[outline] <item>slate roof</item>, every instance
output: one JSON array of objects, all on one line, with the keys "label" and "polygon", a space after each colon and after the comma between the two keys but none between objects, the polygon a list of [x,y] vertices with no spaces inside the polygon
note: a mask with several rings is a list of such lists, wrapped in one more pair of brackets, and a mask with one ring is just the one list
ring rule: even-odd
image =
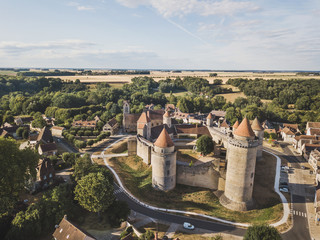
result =
[{"label": "slate roof", "polygon": [[55,143],[50,143],[46,144],[41,144],[39,147],[39,149],[40,147],[43,153],[57,150],[57,147]]},{"label": "slate roof", "polygon": [[174,126],[173,125],[170,129],[167,124],[161,124],[163,125],[159,125],[151,128],[151,138],[153,139],[157,139],[162,131],[163,129],[164,127],[168,133],[168,134],[172,134],[175,135],[176,133]]},{"label": "slate roof", "polygon": [[114,118],[111,119],[111,120],[107,122],[108,125],[112,127],[113,127],[117,124],[117,120]]},{"label": "slate roof", "polygon": [[37,142],[42,141],[46,143],[52,142],[53,140],[52,134],[48,127],[45,126],[44,129],[43,127],[38,136]]},{"label": "slate roof", "polygon": [[253,131],[247,118],[244,118],[243,120],[237,129],[235,130],[234,134],[238,136],[247,137],[254,137],[255,135]]}]

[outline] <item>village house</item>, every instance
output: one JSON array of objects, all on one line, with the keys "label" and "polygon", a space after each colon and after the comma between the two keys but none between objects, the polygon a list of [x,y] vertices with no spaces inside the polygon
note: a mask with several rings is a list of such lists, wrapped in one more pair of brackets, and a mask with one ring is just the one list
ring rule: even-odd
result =
[{"label": "village house", "polygon": [[319,143],[320,141],[319,141],[320,139],[316,136],[305,135],[302,135],[294,137],[293,142],[293,146],[297,151],[298,153],[303,154],[303,150],[302,149],[304,144],[312,144]]},{"label": "village house", "polygon": [[67,220],[67,216],[65,215],[64,217],[59,224],[54,227],[56,228],[53,234],[54,239],[57,240],[97,240],[93,236],[81,229],[74,224]]},{"label": "village house", "polygon": [[317,173],[320,168],[320,148],[319,148],[312,150],[310,154],[308,162],[312,168],[315,174],[316,173]]},{"label": "village house", "polygon": [[320,183],[319,181],[316,187],[315,196],[314,203],[315,213],[316,211],[315,220],[316,224],[319,225],[320,223]]},{"label": "village house", "polygon": [[295,136],[300,134],[300,130],[299,129],[298,124],[292,124],[284,123],[283,126],[280,126],[280,133],[282,138],[284,142],[293,143],[294,139]]},{"label": "village house", "polygon": [[82,127],[91,128],[95,129],[96,127],[96,125],[97,121],[95,120],[89,121],[77,120],[79,121],[74,121],[72,124],[72,126],[77,127]]},{"label": "village house", "polygon": [[36,169],[37,173],[36,177],[36,181],[34,182],[33,191],[39,190],[40,189],[44,189],[48,187],[49,185],[53,183],[55,176],[55,171],[50,159],[46,158],[42,159],[40,159],[38,165]]},{"label": "village house", "polygon": [[46,127],[43,127],[39,133],[38,137],[37,138],[37,143],[39,144],[43,144],[52,143],[53,141],[52,133],[51,132],[48,127],[44,126]]},{"label": "village house", "polygon": [[305,129],[306,135],[313,135],[320,136],[320,122],[307,122],[306,127],[306,131]]},{"label": "village house", "polygon": [[106,132],[110,132],[112,136],[113,135],[117,132],[117,131],[119,127],[119,125],[116,119],[114,118],[113,118],[107,122],[103,127],[103,131]]},{"label": "village house", "polygon": [[34,120],[33,117],[29,116],[31,117],[22,117],[18,116],[14,118],[14,121],[16,125],[20,126],[24,125],[29,124]]},{"label": "village house", "polygon": [[49,143],[45,144],[40,144],[38,148],[38,153],[43,156],[51,156],[56,155],[58,151],[57,146],[55,143]]},{"label": "village house", "polygon": [[64,127],[54,126],[51,128],[52,135],[58,137],[62,137],[62,133],[65,128]]},{"label": "village house", "polygon": [[316,149],[320,149],[320,145],[319,143],[317,144],[312,144],[306,143],[302,145],[302,155],[308,162],[309,158],[309,157],[312,151]]}]

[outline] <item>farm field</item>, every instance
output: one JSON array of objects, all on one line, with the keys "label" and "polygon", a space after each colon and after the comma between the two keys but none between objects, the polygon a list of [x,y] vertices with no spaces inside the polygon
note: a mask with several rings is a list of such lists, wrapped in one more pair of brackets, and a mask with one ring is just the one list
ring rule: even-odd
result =
[{"label": "farm field", "polygon": [[69,80],[73,81],[78,79],[82,82],[86,83],[95,82],[105,82],[117,84],[124,83],[129,83],[133,77],[146,76],[152,77],[155,81],[159,81],[167,78],[174,77],[183,77],[187,76],[202,77],[208,79],[211,84],[214,79],[222,79],[224,84],[230,78],[248,78],[255,79],[253,78],[274,79],[287,79],[285,80],[294,79],[309,79],[311,78],[320,79],[320,76],[297,76],[295,72],[285,72],[267,73],[245,72],[214,72],[218,74],[216,77],[209,77],[209,74],[213,72],[192,71],[183,71],[179,73],[171,72],[156,71],[151,71],[150,75],[107,75],[77,76],[51,76],[55,78],[60,78],[64,80]]}]

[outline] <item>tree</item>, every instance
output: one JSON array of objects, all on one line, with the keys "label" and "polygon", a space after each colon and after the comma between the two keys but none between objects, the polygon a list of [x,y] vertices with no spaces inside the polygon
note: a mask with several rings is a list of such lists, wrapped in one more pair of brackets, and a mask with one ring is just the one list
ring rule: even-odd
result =
[{"label": "tree", "polygon": [[16,130],[16,134],[18,137],[22,137],[22,134],[24,130],[24,127],[20,127]]},{"label": "tree", "polygon": [[271,226],[265,225],[254,225],[249,227],[244,236],[244,240],[281,240],[281,237],[277,229]]},{"label": "tree", "polygon": [[110,223],[115,227],[120,227],[118,226],[122,223],[120,222],[126,221],[126,220],[130,213],[130,209],[125,201],[119,201],[117,200],[112,203],[112,205],[108,208],[107,212],[107,215]]},{"label": "tree", "polygon": [[146,231],[146,232],[141,235],[139,239],[144,240],[153,240],[155,237],[153,232],[149,230]]},{"label": "tree", "polygon": [[206,135],[203,135],[198,139],[196,143],[198,153],[199,152],[201,152],[201,154],[206,155],[212,152],[214,147],[214,144],[212,138]]},{"label": "tree", "polygon": [[113,186],[110,182],[109,179],[100,172],[96,173],[90,173],[79,180],[75,189],[75,199],[78,200],[80,205],[84,208],[89,211],[98,213],[98,214],[107,210],[114,200],[114,190]]},{"label": "tree", "polygon": [[12,208],[16,201],[18,197],[19,192],[27,185],[25,184],[29,182],[35,177],[36,173],[36,167],[38,163],[39,158],[38,154],[37,154],[30,149],[19,150],[19,148],[15,140],[2,138],[0,136],[0,164],[2,169],[3,169],[0,173],[0,214],[8,211]]}]

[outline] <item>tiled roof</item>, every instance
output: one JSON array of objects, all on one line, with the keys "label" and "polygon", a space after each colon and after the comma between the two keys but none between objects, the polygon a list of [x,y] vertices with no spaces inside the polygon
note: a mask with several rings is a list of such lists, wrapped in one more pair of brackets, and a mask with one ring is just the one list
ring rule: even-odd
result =
[{"label": "tiled roof", "polygon": [[210,112],[207,117],[207,119],[212,119],[213,117],[211,113],[212,112]]},{"label": "tiled roof", "polygon": [[95,240],[95,238],[88,233],[80,229],[76,226],[70,222],[65,218],[63,218],[59,224],[58,229],[57,227],[55,231],[52,236],[58,240]]},{"label": "tiled roof", "polygon": [[286,127],[283,129],[282,128],[282,132],[283,132],[287,135],[294,135],[294,133],[290,128]]},{"label": "tiled roof", "polygon": [[238,136],[247,137],[254,137],[255,135],[253,131],[247,118],[244,118],[243,120],[237,129],[235,130],[234,134]]},{"label": "tiled roof", "polygon": [[150,118],[148,117],[146,112],[142,112],[142,115],[141,113],[139,120],[138,118],[137,125],[138,129],[140,129],[144,128],[145,124],[149,122],[150,122]]},{"label": "tiled roof", "polygon": [[233,128],[233,129],[237,129],[239,126],[239,121],[238,120],[234,123]]},{"label": "tiled roof", "polygon": [[55,130],[63,130],[64,128],[65,127],[53,126],[52,129]]},{"label": "tiled roof", "polygon": [[212,109],[211,114],[217,117],[225,117],[226,113],[226,111],[217,110],[213,110]]},{"label": "tiled roof", "polygon": [[174,146],[174,144],[168,133],[164,127],[158,138],[154,144],[154,145],[158,147],[165,148]]},{"label": "tiled roof", "polygon": [[284,123],[283,125],[284,129],[285,127],[292,128],[296,130],[298,130],[298,124],[294,124]]},{"label": "tiled roof", "polygon": [[307,127],[310,128],[320,128],[320,122],[307,122]]},{"label": "tiled roof", "polygon": [[174,126],[176,127],[177,134],[189,134],[206,135],[211,136],[211,135],[207,127],[205,126],[198,126],[194,125],[180,124],[182,125],[178,125]]},{"label": "tiled roof", "polygon": [[224,121],[221,123],[220,127],[229,128],[230,127],[225,118]]},{"label": "tiled roof", "polygon": [[252,126],[252,130],[261,131],[263,131],[264,130],[259,121],[257,117],[256,117],[252,123],[251,128]]},{"label": "tiled roof", "polygon": [[312,128],[311,130],[310,128],[310,134],[313,135],[320,135],[320,129],[316,128]]}]

